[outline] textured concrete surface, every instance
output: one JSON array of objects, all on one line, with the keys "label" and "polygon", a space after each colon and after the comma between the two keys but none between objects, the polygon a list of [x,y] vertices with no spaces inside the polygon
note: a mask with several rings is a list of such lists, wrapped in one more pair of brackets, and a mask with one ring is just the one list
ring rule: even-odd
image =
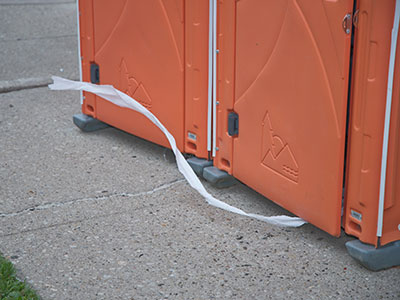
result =
[{"label": "textured concrete surface", "polygon": [[[79,112],[79,94],[75,92],[56,92],[43,88],[0,94],[0,251],[13,261],[21,278],[26,278],[44,299],[400,299],[400,268],[395,268],[379,272],[370,272],[362,267],[347,254],[344,244],[351,237],[334,238],[309,224],[297,229],[284,229],[210,207],[182,178],[166,149],[112,128],[92,133],[82,133],[72,124],[72,115]],[[29,61],[32,57],[27,53],[19,57],[20,69],[14,70],[5,64],[6,80],[27,77],[38,77],[57,69],[51,64],[60,60],[70,67],[71,74],[77,74],[75,37],[59,38],[52,36],[62,34],[63,27],[48,29],[41,41],[25,40],[0,43],[2,65],[13,59],[11,43],[31,42],[30,52],[39,54],[36,62]],[[266,215],[289,214],[287,212],[242,184],[223,190],[217,190],[206,184],[206,188],[218,198],[245,210]],[[35,1],[32,18],[49,7],[61,18],[73,15],[74,4],[61,1]],[[20,9],[26,1],[14,1],[19,5],[2,5],[8,1],[0,0],[0,13],[7,7],[7,14],[18,13],[21,18],[30,19],[31,10],[26,10],[26,16]],[[10,39],[26,34],[22,28],[6,37]],[[43,12],[43,17],[50,25],[55,19]],[[41,32],[32,29],[26,36],[40,36]],[[0,32],[4,21],[13,19],[0,16]],[[48,52],[47,44],[52,45],[59,50]],[[46,22],[41,19],[37,28],[46,27]],[[69,28],[74,28],[74,19],[70,18]],[[23,68],[25,62],[32,70]]]},{"label": "textured concrete surface", "polygon": [[37,5],[48,4],[56,4],[54,5],[60,4],[71,3],[75,3],[75,1],[73,0],[0,0],[0,5],[14,5],[12,6],[19,5],[24,5],[28,4],[30,5],[34,5],[39,4]]},{"label": "textured concrete surface", "polygon": [[[149,189],[181,177],[176,169],[168,165],[163,157],[164,149],[114,129],[107,129],[90,134],[82,133],[72,122],[72,114],[79,112],[79,92],[51,92],[46,87],[18,92],[0,94],[0,111],[4,113],[0,117],[0,126],[3,148],[0,159],[2,163],[1,181],[5,184],[0,191],[2,212],[20,211],[28,207],[47,203],[51,197],[52,201],[66,201],[83,197],[89,194],[108,194],[124,192],[129,185],[127,192],[135,192]],[[145,169],[150,178],[140,178]],[[82,148],[79,144],[88,145]],[[24,188],[16,189],[16,185]]]},{"label": "textured concrete surface", "polygon": [[76,23],[76,4],[72,2],[67,3],[56,1],[31,1],[0,1],[0,80],[10,80],[22,78],[50,76],[51,75],[57,75],[75,79],[79,79],[77,52]]},{"label": "textured concrete surface", "polygon": [[[2,5],[0,1],[0,11],[2,27],[0,33],[0,39],[4,41],[15,41],[35,39],[50,39],[54,37],[76,37],[76,10],[75,3],[65,3],[57,5],[53,5],[50,3],[46,5],[41,5],[33,4],[25,1],[25,4],[21,3],[21,5]],[[29,18],[26,18],[27,12],[29,12]]]}]

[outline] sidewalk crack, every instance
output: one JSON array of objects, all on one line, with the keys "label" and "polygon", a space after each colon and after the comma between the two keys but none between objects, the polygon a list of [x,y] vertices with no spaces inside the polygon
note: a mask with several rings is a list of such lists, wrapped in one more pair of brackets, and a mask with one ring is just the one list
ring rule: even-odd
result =
[{"label": "sidewalk crack", "polygon": [[0,213],[0,218],[10,217],[14,217],[22,215],[29,213],[33,211],[39,211],[46,210],[54,208],[67,206],[69,205],[73,205],[84,202],[100,201],[104,201],[109,199],[113,197],[121,197],[134,198],[142,196],[150,195],[169,188],[175,185],[187,181],[184,179],[178,179],[171,182],[163,184],[150,190],[136,193],[114,193],[106,195],[97,196],[93,197],[89,197],[74,199],[68,201],[52,202],[43,204],[35,205],[31,207],[25,208],[15,212],[5,213]]}]

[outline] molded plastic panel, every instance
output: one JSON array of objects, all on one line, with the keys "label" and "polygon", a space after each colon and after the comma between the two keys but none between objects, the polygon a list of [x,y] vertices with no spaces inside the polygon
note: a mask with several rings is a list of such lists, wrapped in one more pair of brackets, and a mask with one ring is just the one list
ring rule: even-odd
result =
[{"label": "molded plastic panel", "polygon": [[[377,245],[377,223],[383,134],[389,64],[391,36],[395,5],[395,0],[374,1],[370,0],[360,0],[359,26],[356,33],[354,74],[353,78],[349,144],[346,192],[346,204],[344,216],[344,225],[346,233],[356,236],[364,243]],[[400,49],[398,45],[396,60],[389,142],[388,163],[383,230],[381,246],[400,239],[400,135]]]},{"label": "molded plastic panel", "polygon": [[[92,61],[99,65],[100,84],[110,84],[134,98],[153,113],[175,137],[179,150],[192,153],[199,157],[207,157],[207,99],[208,67],[208,1],[160,0],[120,0],[114,1],[102,0],[90,1],[80,1],[82,53],[84,54],[83,66],[84,80],[89,82],[88,67]],[[131,110],[118,107],[98,97],[86,94],[83,112],[117,128],[164,146],[170,147],[162,132],[143,116]]]},{"label": "molded plastic panel", "polygon": [[217,46],[220,51],[217,56],[217,99],[220,103],[217,107],[217,131],[216,142],[219,149],[216,153],[214,160],[214,165],[218,168],[232,174],[233,154],[233,143],[232,138],[228,133],[228,119],[229,113],[233,111],[235,87],[235,67],[236,13],[236,0],[227,0],[225,1],[218,1],[217,12]]},{"label": "molded plastic panel", "polygon": [[[94,60],[94,42],[93,38],[94,34],[93,23],[93,2],[91,1],[79,1],[79,5],[80,15],[79,19],[80,31],[81,59],[82,63],[82,80],[90,82],[90,65]],[[82,106],[82,112],[85,114],[96,118],[96,98],[93,94],[84,92],[83,93],[84,100]]]},{"label": "molded plastic panel", "polygon": [[[236,2],[236,43],[235,52],[234,111],[239,115],[239,135],[233,138],[233,153],[232,170],[235,177],[285,208],[331,234],[336,236],[340,234],[341,209],[345,139],[349,64],[351,35],[344,32],[342,22],[347,13],[352,13],[353,1],[348,0],[328,1],[291,0],[283,1],[261,0],[243,0]],[[220,122],[228,122],[226,118]]]},{"label": "molded plastic panel", "polygon": [[[156,115],[159,119],[175,137],[179,149],[183,150],[184,116],[184,8],[182,0],[161,1],[149,0],[143,1],[137,0],[133,1],[123,0],[115,1],[97,0],[93,2],[94,12],[94,38],[95,48],[94,61],[100,66],[100,84],[110,84],[131,96]],[[161,145],[168,146],[168,142],[162,133],[144,117],[128,109],[118,107],[98,97],[96,103],[97,118],[113,126]]]},{"label": "molded plastic panel", "polygon": [[185,2],[186,19],[185,24],[185,43],[186,47],[185,52],[185,59],[186,63],[185,72],[185,93],[186,97],[185,108],[185,152],[193,154],[201,158],[208,158],[207,143],[207,121],[208,99],[208,53],[209,49],[208,45],[209,41],[209,1],[199,0],[189,0]]}]

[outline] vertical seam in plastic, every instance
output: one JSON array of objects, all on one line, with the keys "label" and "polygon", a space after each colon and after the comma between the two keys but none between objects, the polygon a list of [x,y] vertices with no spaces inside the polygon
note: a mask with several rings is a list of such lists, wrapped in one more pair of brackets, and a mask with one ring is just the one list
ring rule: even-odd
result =
[{"label": "vertical seam in plastic", "polygon": [[394,22],[391,39],[391,45],[389,67],[388,78],[388,82],[386,102],[385,119],[383,141],[382,152],[381,171],[380,180],[379,203],[378,211],[377,232],[377,237],[382,237],[383,223],[384,205],[385,195],[386,181],[388,146],[389,135],[391,115],[391,111],[393,92],[393,84],[396,55],[397,43],[399,27],[400,15],[400,0],[396,0],[396,4]]}]

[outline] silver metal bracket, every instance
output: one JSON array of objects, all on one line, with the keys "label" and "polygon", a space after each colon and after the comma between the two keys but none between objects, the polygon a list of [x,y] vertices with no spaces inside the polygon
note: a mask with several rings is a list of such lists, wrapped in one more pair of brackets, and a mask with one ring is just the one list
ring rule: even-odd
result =
[{"label": "silver metal bracket", "polygon": [[352,14],[350,13],[348,13],[344,18],[342,22],[342,27],[346,34],[350,34],[351,33],[351,29],[353,22]]}]

